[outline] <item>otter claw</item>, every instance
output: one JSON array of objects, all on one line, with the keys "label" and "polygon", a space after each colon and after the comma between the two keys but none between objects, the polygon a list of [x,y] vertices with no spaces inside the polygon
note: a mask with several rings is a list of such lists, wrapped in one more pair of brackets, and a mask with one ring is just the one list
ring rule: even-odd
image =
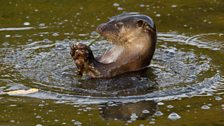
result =
[{"label": "otter claw", "polygon": [[79,76],[80,75],[84,75],[82,74],[86,71],[90,71],[89,70],[90,65],[91,67],[89,59],[90,55],[89,57],[91,51],[90,48],[87,48],[89,47],[83,44],[79,43],[78,44],[74,44],[70,46],[71,50],[70,53],[78,69]]}]

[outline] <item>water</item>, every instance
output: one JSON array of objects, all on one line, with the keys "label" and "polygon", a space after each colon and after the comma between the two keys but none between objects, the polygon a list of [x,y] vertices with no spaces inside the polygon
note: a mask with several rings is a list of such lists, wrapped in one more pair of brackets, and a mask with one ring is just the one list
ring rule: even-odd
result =
[{"label": "water", "polygon": [[[80,1],[75,4],[71,1],[64,1],[32,2],[26,1],[3,1],[0,10],[1,21],[0,28],[0,111],[0,125],[7,125],[90,125],[163,125],[168,124],[173,125],[188,125],[193,121],[192,125],[212,125],[213,123],[223,125],[223,113],[224,66],[223,62],[224,52],[224,38],[222,17],[224,5],[221,1],[204,1],[202,2],[190,1],[180,3],[171,1],[164,3],[161,1],[154,2],[144,1],[133,2],[135,1],[111,1],[105,4],[103,1],[91,2],[86,2]],[[102,38],[97,38],[98,34],[95,31],[95,27],[101,23],[105,22],[110,17],[121,13],[124,11],[137,11],[141,13],[149,15],[155,20],[158,30],[158,42],[156,51],[150,67],[142,71],[125,74],[115,78],[107,79],[99,79],[87,80],[79,76],[75,72],[76,68],[69,53],[70,49],[69,47],[70,43],[82,42],[86,44],[96,40],[98,42],[91,47],[95,55],[99,55],[112,46]],[[33,88],[40,89],[37,93],[26,94],[8,95],[5,93],[14,90],[27,90]],[[174,112],[174,116],[170,115]]]}]

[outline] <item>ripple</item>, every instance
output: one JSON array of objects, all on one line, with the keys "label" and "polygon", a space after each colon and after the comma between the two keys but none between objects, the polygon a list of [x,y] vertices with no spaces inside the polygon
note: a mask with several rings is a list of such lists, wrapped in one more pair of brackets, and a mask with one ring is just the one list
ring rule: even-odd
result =
[{"label": "ripple", "polygon": [[[69,40],[52,42],[39,41],[33,42],[27,45],[23,45],[16,49],[5,48],[4,51],[6,53],[3,62],[9,64],[15,70],[14,74],[19,75],[28,80],[24,83],[22,79],[17,78],[16,83],[23,85],[27,88],[37,88],[41,90],[33,94],[26,94],[22,96],[34,97],[42,99],[52,99],[69,101],[80,104],[88,104],[103,103],[108,101],[127,102],[146,100],[155,100],[174,99],[182,97],[190,97],[200,95],[205,95],[209,92],[215,91],[222,77],[222,76],[217,67],[212,61],[213,57],[204,53],[197,53],[197,50],[204,48],[214,50],[214,48],[223,48],[215,43],[212,44],[206,41],[201,41],[199,38],[206,35],[199,35],[191,37],[174,34],[160,33],[158,40],[159,40],[156,52],[152,62],[151,67],[139,72],[128,73],[115,78],[107,79],[100,79],[84,80],[75,73],[76,68],[69,54],[69,43],[74,42]],[[91,47],[95,55],[99,55],[107,49],[111,47],[111,45],[105,41],[100,41]],[[93,40],[81,41],[81,42],[86,43]],[[218,35],[213,33],[208,35]]]},{"label": "ripple", "polygon": [[[20,31],[27,30],[38,29],[34,27],[10,27],[8,28],[0,28],[0,31]],[[44,29],[48,27],[46,27],[39,27],[39,29]]]}]

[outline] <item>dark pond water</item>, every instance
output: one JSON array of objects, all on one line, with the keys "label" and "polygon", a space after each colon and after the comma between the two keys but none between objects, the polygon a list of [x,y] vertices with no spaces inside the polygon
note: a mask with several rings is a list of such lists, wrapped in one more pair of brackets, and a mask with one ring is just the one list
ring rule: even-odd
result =
[{"label": "dark pond water", "polygon": [[[0,11],[0,126],[22,126],[79,125],[101,126],[108,125],[131,125],[136,126],[156,125],[160,126],[169,125],[176,126],[187,125],[202,126],[200,125],[213,126],[219,126],[224,125],[224,40],[224,3],[222,0],[180,1],[169,0],[147,1],[142,0],[136,1],[132,0],[112,1],[95,0],[79,1],[80,0],[71,1],[67,0],[59,1],[52,0],[34,1],[29,0],[5,1],[1,0]],[[76,75],[76,68],[69,54],[70,49],[69,45],[76,42],[89,43],[96,40],[98,42],[91,47],[95,55],[100,55],[112,45],[98,35],[95,31],[96,26],[107,21],[109,17],[125,12],[137,12],[151,16],[156,23],[158,31],[158,45],[152,63],[149,68],[138,72],[125,74],[115,78],[107,79],[100,79],[88,80]],[[7,92],[18,90],[28,90],[33,88],[38,89],[38,92],[26,94],[7,94]]]}]

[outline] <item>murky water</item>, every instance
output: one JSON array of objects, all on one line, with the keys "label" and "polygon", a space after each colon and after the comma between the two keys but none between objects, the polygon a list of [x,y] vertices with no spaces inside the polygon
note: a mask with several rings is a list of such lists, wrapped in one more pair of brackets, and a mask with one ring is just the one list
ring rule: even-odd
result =
[{"label": "murky water", "polygon": [[[224,54],[224,13],[224,4],[221,0],[211,1],[189,1],[183,2],[165,1],[111,1],[106,3],[103,1],[62,1],[51,1],[33,2],[23,0],[19,1],[1,1],[0,16],[0,96],[0,125],[34,125],[38,126],[51,125],[151,125],[224,125],[223,115],[224,105],[223,99],[224,79],[224,64],[223,60]],[[158,43],[156,51],[150,67],[142,71],[125,74],[111,79],[98,79],[88,80],[76,75],[76,68],[69,54],[70,49],[68,44],[78,42],[87,43],[97,40],[97,43],[91,47],[95,55],[101,55],[106,49],[111,47],[111,44],[101,38],[96,38],[95,27],[101,23],[106,21],[108,17],[130,11],[136,11],[150,16],[155,20],[158,30]],[[27,89],[36,88],[40,90],[36,93],[21,95],[7,95],[6,92],[14,90]]]}]

